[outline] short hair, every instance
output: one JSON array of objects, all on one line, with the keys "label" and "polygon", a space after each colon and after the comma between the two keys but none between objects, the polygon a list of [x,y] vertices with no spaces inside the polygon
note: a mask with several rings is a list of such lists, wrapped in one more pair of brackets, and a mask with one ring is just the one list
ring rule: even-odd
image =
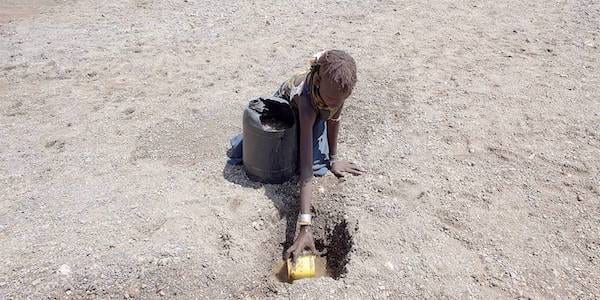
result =
[{"label": "short hair", "polygon": [[322,75],[324,75],[335,82],[345,92],[351,92],[353,89],[357,81],[356,68],[355,60],[346,52],[342,50],[327,50],[318,58],[319,69]]}]

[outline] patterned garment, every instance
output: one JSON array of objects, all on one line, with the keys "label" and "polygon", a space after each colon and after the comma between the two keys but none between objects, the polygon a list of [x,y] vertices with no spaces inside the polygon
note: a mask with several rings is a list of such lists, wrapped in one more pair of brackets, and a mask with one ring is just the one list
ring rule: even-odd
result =
[{"label": "patterned garment", "polygon": [[[330,120],[339,121],[343,105],[335,107],[331,107],[326,104],[324,100],[320,97],[316,87],[312,82],[312,77],[310,71],[299,73],[293,76],[282,84],[274,94],[275,97],[282,98],[290,102],[293,107],[297,109],[297,104],[293,100],[295,96],[306,96],[310,97],[313,108],[321,120]],[[321,53],[319,53],[309,62],[311,65],[315,63]]]}]

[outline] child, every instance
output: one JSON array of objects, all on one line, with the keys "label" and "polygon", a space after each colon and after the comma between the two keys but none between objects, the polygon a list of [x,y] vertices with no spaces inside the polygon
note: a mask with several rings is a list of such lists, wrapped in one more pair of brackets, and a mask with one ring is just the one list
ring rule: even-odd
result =
[{"label": "child", "polygon": [[[337,141],[342,109],[345,101],[350,95],[357,81],[355,60],[348,54],[340,50],[329,50],[318,53],[310,62],[310,70],[294,76],[282,84],[274,96],[288,100],[292,106],[298,111],[300,132],[299,144],[300,170],[300,212],[298,220],[299,231],[293,244],[286,252],[286,259],[291,255],[294,260],[305,250],[316,253],[311,227],[311,215],[312,175],[323,176],[327,172],[327,168],[338,177],[343,177],[347,173],[360,176],[365,171],[352,162],[337,160]],[[234,151],[230,163],[241,163],[241,139],[232,141]]]}]

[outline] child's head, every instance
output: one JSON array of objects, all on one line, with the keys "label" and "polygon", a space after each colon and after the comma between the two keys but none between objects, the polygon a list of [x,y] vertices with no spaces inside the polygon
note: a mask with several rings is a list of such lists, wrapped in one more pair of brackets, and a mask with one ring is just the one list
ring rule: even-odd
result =
[{"label": "child's head", "polygon": [[356,72],[356,65],[354,60],[347,52],[340,50],[328,50],[321,55],[316,62],[318,66],[318,71],[315,77],[314,82],[318,89],[320,95],[323,100],[329,106],[335,107],[340,105],[345,99],[349,97],[357,81]]}]

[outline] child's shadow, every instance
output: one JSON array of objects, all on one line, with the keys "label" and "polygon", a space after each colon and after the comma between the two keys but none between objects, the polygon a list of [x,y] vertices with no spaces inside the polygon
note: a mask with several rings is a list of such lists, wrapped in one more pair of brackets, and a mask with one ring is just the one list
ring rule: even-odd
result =
[{"label": "child's shadow", "polygon": [[298,213],[298,202],[299,192],[297,186],[297,176],[289,181],[281,184],[266,184],[250,180],[247,176],[241,165],[233,165],[226,163],[223,170],[223,177],[228,181],[246,187],[256,189],[264,188],[265,194],[273,203],[274,207],[278,210],[280,218],[286,218],[286,223],[285,240],[282,244],[282,258],[285,250],[289,248],[292,244],[295,236],[296,224]]}]

